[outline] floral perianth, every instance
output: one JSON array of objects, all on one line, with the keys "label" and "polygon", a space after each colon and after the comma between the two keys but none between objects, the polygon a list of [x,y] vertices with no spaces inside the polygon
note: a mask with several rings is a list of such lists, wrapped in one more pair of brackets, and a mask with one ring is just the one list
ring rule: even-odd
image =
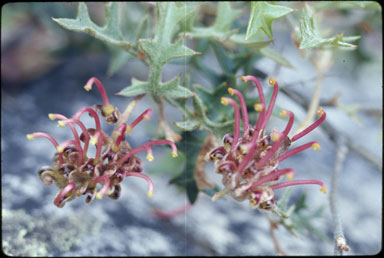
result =
[{"label": "floral perianth", "polygon": [[[243,82],[252,81],[256,87],[259,95],[260,102],[255,104],[254,108],[259,114],[258,118],[254,126],[249,123],[247,109],[243,95],[238,90],[228,87],[228,91],[231,96],[236,95],[240,105],[232,98],[222,97],[221,103],[225,105],[232,105],[234,112],[234,132],[224,135],[221,146],[217,147],[209,152],[206,157],[207,161],[215,162],[215,171],[222,175],[222,182],[225,187],[225,189],[215,194],[212,199],[215,200],[220,197],[227,194],[231,195],[236,201],[243,201],[248,199],[251,206],[266,210],[273,210],[276,204],[274,190],[289,186],[305,184],[315,184],[319,185],[322,192],[326,193],[326,187],[324,183],[318,180],[293,180],[296,172],[291,168],[278,169],[279,163],[288,158],[296,154],[309,148],[316,150],[320,149],[319,143],[314,141],[289,149],[293,142],[297,141],[320,125],[326,117],[324,110],[320,107],[317,112],[319,117],[315,122],[302,131],[292,136],[288,136],[294,121],[294,115],[291,111],[284,109],[280,112],[281,117],[289,119],[284,130],[272,129],[270,133],[267,133],[266,128],[274,107],[279,87],[277,82],[272,78],[269,79],[269,83],[273,88],[272,96],[267,107],[262,87],[258,79],[253,76],[241,76]],[[287,181],[283,181],[284,175]],[[241,120],[243,126],[241,131]]]},{"label": "floral perianth", "polygon": [[[93,77],[89,80],[84,88],[88,91],[92,89],[92,83],[96,84],[102,97],[103,105],[95,105],[91,107],[84,107],[79,110],[70,118],[60,114],[49,113],[48,117],[52,120],[58,120],[58,127],[69,127],[73,135],[73,139],[67,140],[59,144],[51,135],[43,132],[35,132],[27,135],[27,139],[32,140],[36,138],[46,138],[52,143],[56,151],[53,156],[53,164],[49,166],[43,166],[38,171],[41,181],[46,185],[51,185],[53,181],[60,190],[54,200],[54,204],[59,207],[63,207],[67,202],[84,194],[86,203],[91,202],[94,198],[101,199],[104,195],[117,200],[121,193],[121,182],[127,177],[138,177],[147,181],[148,185],[147,195],[152,197],[154,188],[152,181],[149,176],[143,174],[143,165],[141,159],[135,156],[140,152],[147,151],[147,161],[152,161],[154,158],[151,146],[167,144],[172,148],[172,157],[178,157],[176,145],[172,141],[164,139],[151,141],[132,149],[125,138],[140,121],[150,119],[152,110],[147,108],[139,117],[129,124],[119,120],[120,114],[117,108],[110,104],[104,86],[97,78]],[[98,111],[109,125],[117,124],[110,136],[102,130],[100,117]],[[94,120],[94,127],[87,128],[80,119],[85,112]],[[91,158],[88,153],[93,144],[95,148],[95,155]],[[80,129],[78,132],[76,126]]]}]

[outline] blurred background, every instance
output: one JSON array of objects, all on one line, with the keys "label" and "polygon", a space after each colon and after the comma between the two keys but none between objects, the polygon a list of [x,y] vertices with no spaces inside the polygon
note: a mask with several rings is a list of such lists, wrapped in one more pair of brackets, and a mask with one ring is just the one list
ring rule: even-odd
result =
[{"label": "blurred background", "polygon": [[[24,137],[27,133],[38,131],[50,132],[59,142],[71,137],[70,131],[59,127],[47,118],[47,113],[60,113],[70,117],[81,107],[101,103],[98,91],[85,92],[82,88],[89,78],[94,76],[100,79],[106,87],[111,102],[122,111],[132,98],[125,98],[114,94],[130,85],[132,77],[142,80],[147,79],[148,69],[140,60],[132,58],[120,65],[118,70],[113,69],[114,53],[109,46],[85,34],[66,30],[54,22],[51,18],[76,18],[78,3],[9,3],[2,6],[1,35],[1,139],[2,249],[5,254],[15,256],[98,256],[253,255],[275,255],[277,250],[272,239],[277,238],[282,249],[289,255],[333,255],[333,238],[332,219],[327,196],[310,187],[296,187],[292,198],[297,199],[305,195],[307,209],[300,219],[303,223],[300,238],[293,236],[283,227],[277,228],[272,236],[268,219],[263,212],[251,209],[247,203],[239,203],[228,197],[212,202],[209,196],[202,193],[189,212],[170,220],[161,220],[152,214],[153,208],[172,210],[183,206],[187,201],[186,194],[167,182],[172,178],[179,163],[170,165],[168,150],[154,149],[157,164],[144,161],[145,172],[152,176],[155,186],[155,196],[149,199],[146,194],[146,183],[139,179],[125,180],[122,186],[122,195],[116,202],[105,198],[85,205],[83,198],[78,198],[60,209],[52,204],[57,191],[55,186],[44,187],[37,174],[39,167],[50,164],[54,150],[50,143],[42,139],[30,142]],[[293,167],[302,178],[319,179],[330,185],[338,148],[337,139],[344,138],[348,149],[338,183],[338,205],[345,236],[352,255],[374,255],[382,249],[382,48],[382,7],[366,8],[338,6],[330,8],[326,2],[309,2],[322,15],[321,26],[328,29],[331,36],[341,31],[346,35],[361,35],[355,51],[335,51],[331,68],[324,72],[319,102],[326,110],[329,127],[318,128],[305,139],[320,141],[322,149],[318,152],[307,151],[286,161],[283,167]],[[278,81],[281,88],[277,102],[280,107],[289,107],[301,122],[304,118],[316,83],[316,70],[308,59],[303,58],[291,38],[291,30],[284,18],[273,22],[274,42],[270,47],[288,60],[293,68],[286,67],[267,57],[251,52],[255,57],[251,67],[252,74],[260,77],[264,85],[271,75]],[[154,4],[125,3],[125,29],[135,28],[138,19],[145,14],[154,15]],[[154,116],[127,137],[132,146],[138,146],[156,136],[158,118]],[[86,3],[93,21],[100,26],[104,24],[104,2]],[[204,65],[219,74],[224,73],[214,51],[210,48],[202,58]],[[218,4],[208,2],[203,5],[200,18],[203,25],[210,24]],[[212,82],[195,67],[188,67],[193,81],[213,90]],[[184,65],[176,62],[165,65],[164,76],[168,80],[186,69]],[[155,110],[158,106],[148,97],[144,97],[133,111],[132,120],[149,106]],[[168,123],[182,120],[182,115],[169,105],[164,109]],[[232,4],[243,11],[239,23],[249,20],[249,3],[238,2]],[[211,163],[206,168],[206,174],[218,184],[222,184]],[[292,8],[300,14],[303,3],[278,3]],[[189,39],[188,44],[195,50],[197,42]],[[281,123],[281,119],[273,118],[271,123]]]}]

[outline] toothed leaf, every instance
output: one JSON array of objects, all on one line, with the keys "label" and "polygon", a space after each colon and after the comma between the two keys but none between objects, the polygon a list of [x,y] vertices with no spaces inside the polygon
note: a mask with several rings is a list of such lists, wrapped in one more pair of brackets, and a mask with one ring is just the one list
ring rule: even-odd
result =
[{"label": "toothed leaf", "polygon": [[214,38],[220,40],[226,40],[232,35],[238,31],[235,29],[231,31],[231,25],[233,21],[241,15],[241,10],[237,10],[232,8],[229,2],[218,2],[217,15],[215,21],[213,25],[209,27],[192,27],[191,31],[185,34],[193,38]]},{"label": "toothed leaf", "polygon": [[318,27],[316,26],[316,22],[312,10],[307,4],[303,12],[300,22],[300,44],[299,48],[303,50],[304,49],[317,48],[336,48],[340,47],[347,48],[355,48],[358,46],[348,43],[349,42],[354,41],[360,38],[359,36],[344,37],[342,33],[330,38],[323,38],[320,34]]},{"label": "toothed leaf", "polygon": [[125,88],[118,93],[118,95],[125,96],[134,96],[142,94],[148,93],[148,82],[140,81],[134,78],[132,78],[132,82],[131,85]]},{"label": "toothed leaf", "polygon": [[106,23],[105,25],[101,27],[94,23],[89,16],[88,10],[86,4],[83,2],[79,3],[77,16],[75,19],[61,18],[53,18],[53,20],[63,27],[70,30],[74,31],[83,32],[103,41],[104,42],[121,48],[127,50],[131,48],[131,43],[124,41],[119,28],[119,3],[115,2],[111,2],[105,5]]},{"label": "toothed leaf", "polygon": [[187,98],[193,95],[191,91],[188,89],[184,87],[179,85],[179,77],[175,77],[175,78],[168,82],[164,83],[161,84],[159,88],[159,94],[174,98]]},{"label": "toothed leaf", "polygon": [[251,38],[254,35],[260,30],[263,30],[268,37],[272,39],[273,38],[272,29],[272,23],[273,21],[282,17],[293,11],[292,9],[287,7],[278,5],[270,4],[266,2],[252,2],[251,5],[250,18],[248,24],[246,35],[246,40]]}]

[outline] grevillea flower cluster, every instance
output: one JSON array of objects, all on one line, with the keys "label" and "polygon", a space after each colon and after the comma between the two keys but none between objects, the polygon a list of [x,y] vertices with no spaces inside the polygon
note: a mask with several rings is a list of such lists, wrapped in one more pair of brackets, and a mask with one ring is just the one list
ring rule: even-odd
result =
[{"label": "grevillea flower cluster", "polygon": [[[260,102],[254,105],[255,110],[259,112],[259,116],[254,126],[249,123],[246,104],[243,95],[237,90],[232,88],[228,88],[229,95],[236,95],[240,103],[240,108],[235,100],[231,98],[222,97],[221,103],[225,105],[232,104],[234,111],[234,132],[226,134],[222,140],[222,145],[209,152],[206,157],[207,161],[215,161],[215,171],[223,176],[222,182],[226,189],[214,194],[213,201],[226,194],[230,194],[235,200],[240,201],[249,200],[251,206],[266,210],[274,209],[276,203],[274,195],[274,190],[280,188],[296,185],[307,184],[315,184],[319,185],[322,192],[326,193],[326,188],[324,183],[318,180],[292,180],[296,172],[291,168],[278,169],[279,163],[292,156],[311,147],[315,150],[320,150],[319,142],[313,141],[288,150],[292,143],[306,135],[320,125],[326,117],[326,114],[321,107],[317,111],[319,118],[312,124],[305,129],[291,137],[288,136],[294,121],[294,114],[290,111],[285,109],[281,110],[280,114],[283,118],[289,117],[285,130],[281,131],[275,128],[268,135],[266,132],[266,126],[272,113],[278,92],[278,83],[272,78],[269,79],[269,83],[273,88],[273,94],[267,107],[261,84],[257,78],[253,76],[241,76],[242,80],[246,82],[249,80],[253,81],[258,91]],[[284,174],[288,181],[281,182]],[[241,134],[241,119],[243,123],[243,129]],[[240,118],[240,110],[242,117]]]},{"label": "grevillea flower cluster", "polygon": [[[46,185],[51,185],[53,180],[60,190],[54,200],[54,204],[59,207],[63,207],[65,203],[81,195],[86,195],[86,203],[91,202],[95,197],[101,199],[104,195],[113,199],[118,199],[121,193],[120,183],[127,177],[133,176],[145,179],[148,183],[149,189],[147,193],[150,198],[153,194],[153,184],[151,179],[143,173],[143,162],[135,155],[143,151],[147,152],[147,160],[151,162],[154,158],[151,147],[156,145],[167,144],[172,148],[172,156],[177,157],[177,147],[172,141],[164,139],[151,141],[132,149],[125,139],[125,135],[130,133],[135,126],[143,120],[148,120],[152,113],[152,109],[147,109],[132,122],[128,124],[120,120],[120,114],[117,108],[110,104],[104,87],[98,79],[93,76],[83,88],[89,92],[95,82],[101,94],[104,105],[97,105],[81,108],[70,118],[60,114],[48,114],[51,120],[58,120],[58,127],[68,126],[72,132],[74,138],[63,142],[59,144],[51,135],[43,132],[35,132],[27,135],[28,140],[32,140],[38,137],[47,138],[54,146],[56,151],[53,157],[53,166],[43,166],[38,171],[41,181]],[[98,111],[109,125],[117,124],[110,136],[102,130]],[[80,119],[85,112],[94,119],[95,128],[87,128]],[[96,150],[93,158],[88,156],[90,144],[94,145]],[[79,133],[75,126],[79,128]]]}]

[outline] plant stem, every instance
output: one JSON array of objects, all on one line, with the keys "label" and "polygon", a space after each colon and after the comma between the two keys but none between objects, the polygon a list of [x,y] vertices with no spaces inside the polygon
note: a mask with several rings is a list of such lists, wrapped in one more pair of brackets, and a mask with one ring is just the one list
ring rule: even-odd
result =
[{"label": "plant stem", "polygon": [[342,255],[344,250],[348,252],[349,248],[346,244],[346,241],[343,232],[342,228],[342,224],[338,213],[337,196],[337,191],[338,183],[342,169],[343,162],[348,152],[348,148],[346,146],[345,140],[343,137],[339,137],[337,141],[337,151],[333,174],[332,177],[329,201],[330,201],[330,207],[332,215],[333,221],[334,240],[335,242],[334,255]]},{"label": "plant stem", "polygon": [[[357,153],[363,158],[381,170],[382,166],[382,162],[380,158],[374,153],[373,153],[363,146],[356,144],[349,136],[345,136],[347,146],[351,149]],[[308,105],[308,102],[305,97],[301,92],[295,91],[292,89],[288,90],[283,87],[281,91],[294,101],[303,107],[303,109],[307,109]],[[332,126],[329,121],[325,120],[321,127],[332,141],[336,141],[336,139],[342,134]]]},{"label": "plant stem", "polygon": [[277,227],[276,221],[275,223],[272,219],[271,219],[269,214],[267,212],[267,217],[270,224],[270,230],[269,230],[276,252],[284,256],[287,256],[287,252],[286,254],[284,250],[282,250],[280,246],[277,238],[274,232],[274,231]]},{"label": "plant stem", "polygon": [[307,114],[305,118],[298,127],[293,134],[294,136],[308,126],[314,119],[316,115],[317,107],[319,106],[320,98],[320,91],[323,79],[323,70],[316,65],[316,62],[314,58],[310,58],[315,67],[317,73],[316,84],[310,103]]}]

